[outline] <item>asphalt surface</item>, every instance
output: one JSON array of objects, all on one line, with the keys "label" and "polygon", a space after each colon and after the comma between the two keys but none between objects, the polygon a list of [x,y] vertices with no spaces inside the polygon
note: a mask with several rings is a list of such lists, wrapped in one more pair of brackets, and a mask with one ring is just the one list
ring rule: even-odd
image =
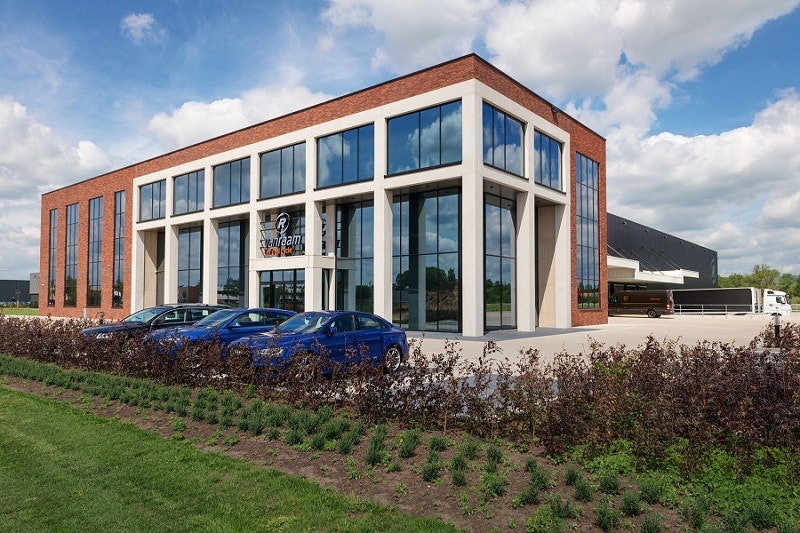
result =
[{"label": "asphalt surface", "polygon": [[[445,352],[445,341],[453,341],[464,360],[476,360],[482,356],[487,342],[492,341],[501,351],[492,358],[499,360],[508,359],[513,362],[521,352],[531,348],[538,349],[543,364],[549,363],[555,355],[564,352],[575,355],[589,353],[592,340],[611,346],[619,344],[632,348],[644,345],[649,335],[660,341],[670,340],[691,346],[701,341],[717,341],[745,347],[765,329],[774,327],[773,317],[764,315],[736,315],[722,316],[672,315],[654,319],[636,316],[624,317],[609,317],[608,324],[565,329],[539,328],[534,332],[500,331],[489,332],[482,337],[465,337],[455,334],[423,332],[408,332],[408,336],[415,344],[420,343],[424,352],[428,354]],[[781,325],[789,322],[800,323],[800,315],[789,317],[781,317]]]}]

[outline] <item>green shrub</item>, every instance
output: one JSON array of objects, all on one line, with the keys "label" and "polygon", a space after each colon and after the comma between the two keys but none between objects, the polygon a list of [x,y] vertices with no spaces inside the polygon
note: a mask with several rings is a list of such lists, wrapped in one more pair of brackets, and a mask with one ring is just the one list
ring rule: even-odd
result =
[{"label": "green shrub", "polygon": [[565,476],[565,481],[568,486],[574,486],[578,481],[582,479],[582,475],[580,470],[573,466],[569,466],[566,471]]},{"label": "green shrub", "polygon": [[487,500],[504,495],[507,489],[507,480],[502,476],[493,472],[484,472],[481,477],[481,486],[485,499]]},{"label": "green shrub", "polygon": [[544,505],[538,508],[527,520],[525,526],[527,533],[560,533],[564,525],[564,521],[553,512],[550,506]]},{"label": "green shrub", "polygon": [[458,453],[464,456],[468,460],[475,460],[479,451],[481,447],[479,442],[473,440],[469,440],[461,443],[458,447]]},{"label": "green shrub", "polygon": [[593,490],[589,482],[585,478],[581,478],[574,483],[575,493],[575,498],[579,501],[586,503],[592,501],[594,494]]},{"label": "green shrub", "polygon": [[620,480],[619,476],[613,473],[604,473],[599,476],[598,480],[599,484],[599,488],[602,493],[609,495],[615,495],[619,493],[620,487]]},{"label": "green shrub", "polygon": [[639,493],[635,491],[627,491],[623,494],[622,501],[622,511],[627,516],[638,516],[641,512],[641,506]]},{"label": "green shrub", "polygon": [[646,515],[642,520],[640,527],[640,533],[661,533],[662,530],[661,526],[662,520],[661,515]]},{"label": "green shrub", "polygon": [[466,470],[451,470],[452,484],[455,486],[466,486]]},{"label": "green shrub", "polygon": [[444,451],[448,446],[448,438],[444,436],[440,435],[434,435],[430,437],[429,446],[430,450],[438,452]]},{"label": "green shrub", "polygon": [[559,517],[565,519],[574,519],[579,517],[582,511],[580,507],[572,504],[567,500],[563,500],[559,494],[551,494],[548,499],[548,502],[554,514]]},{"label": "green shrub", "polygon": [[607,501],[601,501],[598,505],[595,511],[595,519],[594,524],[596,525],[604,531],[611,531],[615,528],[620,517],[620,512],[612,509]]},{"label": "green shrub", "polygon": [[465,458],[462,454],[458,453],[451,458],[450,469],[454,471],[466,471],[468,466]]},{"label": "green shrub", "polygon": [[410,429],[402,432],[400,436],[400,443],[398,451],[399,458],[408,458],[413,457],[420,440],[420,436],[419,432],[413,429]]},{"label": "green shrub", "polygon": [[660,502],[664,492],[664,487],[663,482],[655,478],[650,477],[639,480],[639,489],[643,500],[650,504],[655,504]]}]

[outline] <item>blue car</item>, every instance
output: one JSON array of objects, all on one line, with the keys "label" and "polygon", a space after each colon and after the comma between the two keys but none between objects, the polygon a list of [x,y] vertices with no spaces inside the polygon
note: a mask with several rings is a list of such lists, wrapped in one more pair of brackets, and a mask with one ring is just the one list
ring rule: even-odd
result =
[{"label": "blue car", "polygon": [[396,371],[408,359],[409,347],[405,330],[392,324],[381,317],[370,313],[353,311],[311,311],[297,314],[266,333],[244,337],[232,343],[228,348],[243,347],[250,351],[252,363],[256,366],[270,365],[283,369],[292,364],[305,365],[307,360],[316,358],[342,365],[353,364],[366,360],[377,366],[381,365],[386,372]]},{"label": "blue car", "polygon": [[242,337],[271,330],[274,326],[293,316],[294,312],[280,309],[262,308],[232,308],[218,311],[189,326],[155,331],[150,334],[148,339],[158,344],[163,352],[173,353],[187,344],[206,342],[214,340],[225,346]]}]

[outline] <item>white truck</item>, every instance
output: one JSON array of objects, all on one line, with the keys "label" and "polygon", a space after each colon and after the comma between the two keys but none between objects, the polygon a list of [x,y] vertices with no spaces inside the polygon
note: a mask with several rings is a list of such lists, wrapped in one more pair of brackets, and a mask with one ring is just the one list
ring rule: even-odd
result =
[{"label": "white truck", "polygon": [[696,313],[709,314],[741,314],[750,313],[786,316],[791,316],[791,308],[786,292],[766,288],[763,292],[753,287],[734,288],[680,289],[672,289],[676,314]]}]

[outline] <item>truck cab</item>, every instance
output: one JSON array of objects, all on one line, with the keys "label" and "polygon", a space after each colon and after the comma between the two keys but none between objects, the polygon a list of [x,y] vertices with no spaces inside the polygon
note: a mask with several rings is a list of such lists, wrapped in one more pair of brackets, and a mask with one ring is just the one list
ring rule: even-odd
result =
[{"label": "truck cab", "polygon": [[764,314],[786,316],[791,316],[791,307],[786,292],[770,289],[765,289],[763,299],[763,310]]}]

